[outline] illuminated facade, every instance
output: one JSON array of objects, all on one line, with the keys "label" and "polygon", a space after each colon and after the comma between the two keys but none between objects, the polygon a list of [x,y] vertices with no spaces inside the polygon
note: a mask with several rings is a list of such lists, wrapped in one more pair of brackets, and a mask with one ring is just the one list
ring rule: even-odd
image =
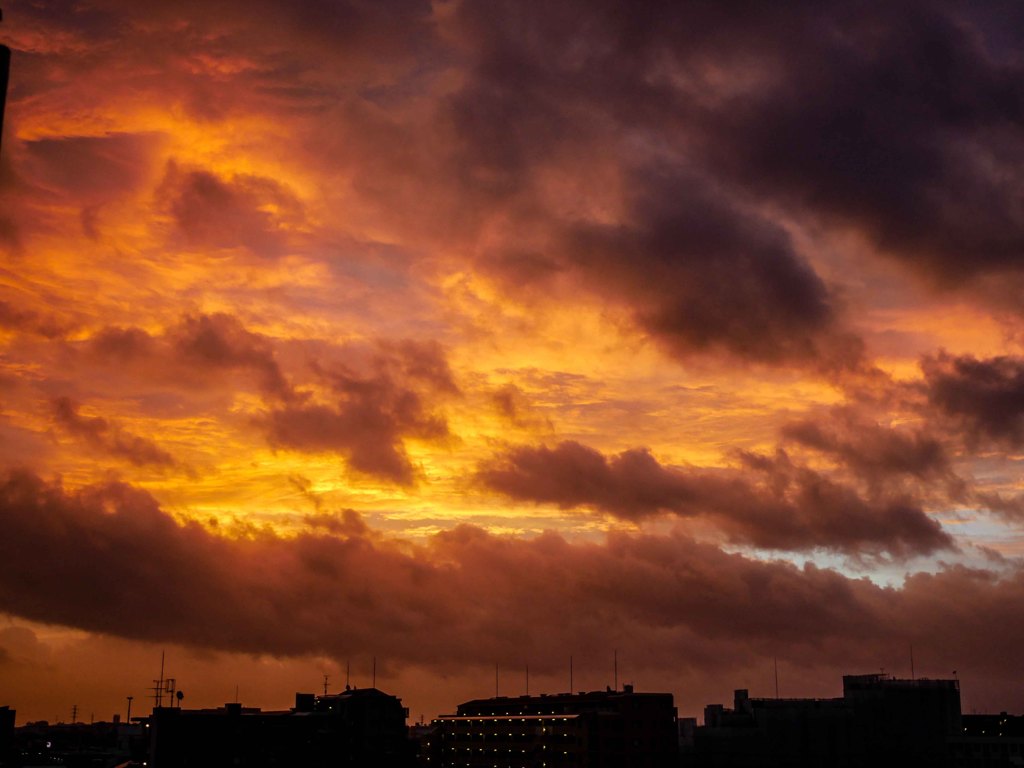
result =
[{"label": "illuminated facade", "polygon": [[470,701],[459,706],[456,714],[434,719],[435,729],[426,741],[422,754],[423,764],[465,768],[500,767],[507,768],[544,768],[556,766],[607,768],[618,766],[655,767],[675,764],[678,758],[677,715],[672,695],[665,693],[636,693],[628,686],[622,691],[612,691],[517,697],[500,697]]}]

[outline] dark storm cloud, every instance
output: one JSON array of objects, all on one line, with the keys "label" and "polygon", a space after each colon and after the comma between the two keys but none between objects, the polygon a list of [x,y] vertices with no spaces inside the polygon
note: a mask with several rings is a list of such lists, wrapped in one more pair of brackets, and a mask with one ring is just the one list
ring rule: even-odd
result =
[{"label": "dark storm cloud", "polygon": [[548,431],[553,429],[552,421],[537,411],[524,391],[513,383],[507,383],[490,393],[490,401],[497,412],[513,426],[524,429],[538,429]]},{"label": "dark storm cloud", "polygon": [[112,326],[108,326],[99,330],[89,341],[89,346],[92,352],[102,358],[112,358],[122,361],[128,361],[152,354],[155,350],[157,342],[151,335],[142,329],[131,327],[127,328]]},{"label": "dark storm cloud", "polygon": [[980,359],[968,355],[955,356],[944,354],[922,360],[922,365],[929,404],[971,443],[994,441],[1015,448],[1024,445],[1024,358],[1009,356]]},{"label": "dark storm cloud", "polygon": [[32,309],[20,307],[11,302],[0,300],[0,328],[10,329],[19,332],[33,333],[49,339],[55,339],[63,336],[73,329],[73,325],[51,313],[43,313]]},{"label": "dark storm cloud", "polygon": [[61,397],[53,400],[53,414],[55,422],[68,434],[80,438],[93,447],[98,448],[116,457],[125,459],[135,466],[146,466],[171,467],[176,465],[174,458],[151,440],[130,433],[112,424],[105,418],[83,416],[80,412],[80,405],[67,397]]},{"label": "dark storm cloud", "polygon": [[810,566],[750,560],[680,536],[610,536],[604,544],[571,544],[552,532],[530,540],[499,538],[467,525],[436,535],[424,546],[398,546],[372,536],[352,512],[339,516],[336,522],[287,539],[256,530],[241,540],[225,539],[193,523],[177,523],[144,492],[116,483],[70,492],[22,471],[4,476],[0,490],[0,610],[34,620],[134,638],[181,642],[190,646],[279,655],[325,653],[337,657],[372,652],[394,660],[439,665],[492,664],[494,660],[563,659],[566,647],[603,657],[610,632],[653,667],[705,659],[714,667],[771,650],[801,663],[859,664],[868,662],[890,644],[925,636],[933,658],[972,657],[976,668],[1008,673],[1016,667],[1014,648],[1024,641],[1024,618],[1008,608],[1024,599],[1024,581],[1017,571],[1004,576],[958,568],[910,578],[902,589],[888,589]]},{"label": "dark storm cloud", "polygon": [[[1024,176],[1017,171],[1024,159],[1024,69],[1016,56],[1024,10],[1008,4],[829,2],[776,5],[693,2],[636,4],[612,1],[550,5],[512,3],[460,4],[457,20],[471,76],[452,100],[451,117],[462,148],[457,175],[473,196],[535,221],[546,216],[556,237],[540,250],[511,247],[486,263],[526,284],[569,270],[604,296],[627,302],[639,326],[678,355],[720,346],[743,357],[776,361],[828,356],[847,365],[860,354],[857,339],[835,330],[840,313],[828,289],[770,216],[783,212],[804,226],[859,230],[879,250],[943,282],[1024,266]],[[586,174],[587,165],[614,165],[625,180],[626,217],[612,224],[575,222],[529,203],[547,174]],[[580,183],[581,198],[594,194]]]},{"label": "dark storm cloud", "polygon": [[27,141],[23,144],[29,171],[34,182],[43,186],[52,193],[70,196],[85,204],[93,204],[114,198],[136,188],[145,180],[160,140],[158,135],[114,133],[101,136],[68,136]]},{"label": "dark storm cloud", "polygon": [[899,556],[931,552],[953,546],[952,538],[911,499],[892,494],[866,500],[854,490],[809,469],[793,465],[782,452],[774,457],[745,455],[746,470],[683,470],[664,467],[646,450],[634,449],[609,457],[580,443],[565,441],[554,447],[515,447],[481,466],[476,477],[481,483],[512,498],[537,503],[554,503],[564,508],[587,507],[633,521],[668,511],[684,517],[706,517],[732,541],[768,548],[794,550],[821,548],[852,553],[886,552]]},{"label": "dark storm cloud", "polygon": [[[861,353],[856,340],[837,332],[836,307],[825,284],[794,248],[786,232],[726,188],[666,136],[649,135],[644,115],[654,109],[669,118],[671,101],[654,103],[632,115],[621,101],[635,98],[618,73],[600,81],[616,41],[603,40],[600,14],[584,29],[597,32],[592,40],[572,30],[562,9],[538,13],[537,7],[515,11],[505,8],[516,21],[499,26],[500,12],[488,9],[470,25],[494,46],[482,47],[473,82],[452,101],[456,130],[465,152],[459,156],[463,183],[476,199],[480,195],[535,223],[547,220],[547,239],[535,249],[516,242],[484,254],[483,266],[502,277],[512,291],[561,274],[626,308],[638,326],[677,355],[720,349],[741,357],[769,362],[825,360],[831,365],[851,365]],[[579,173],[587,154],[616,165],[624,211],[613,223],[555,217],[550,212],[523,201],[536,193],[544,173]],[[655,99],[640,70],[632,70],[636,88]],[[575,46],[579,60],[563,55],[568,44]],[[573,38],[559,43],[546,37],[561,33]],[[608,131],[616,125],[632,143]],[[621,65],[626,72],[638,64],[626,58]]]},{"label": "dark storm cloud", "polygon": [[778,19],[787,23],[773,35],[747,27],[740,12],[733,47],[707,54],[711,64],[739,64],[754,33],[763,38],[753,46],[768,76],[754,78],[756,85],[720,102],[695,121],[701,144],[709,153],[709,163],[757,196],[783,200],[830,221],[860,229],[883,251],[945,282],[1024,265],[1024,217],[1018,204],[1024,189],[1024,177],[1014,171],[1024,158],[1024,67],[1015,55],[1024,18],[1019,4],[907,3],[808,4],[799,9],[777,6]]},{"label": "dark storm cloud", "polygon": [[897,430],[852,417],[841,415],[831,420],[804,420],[785,425],[780,432],[784,438],[834,458],[837,462],[869,480],[877,482],[894,475],[908,475],[922,480],[949,477],[951,469],[945,447],[939,439],[922,430]]},{"label": "dark storm cloud", "polygon": [[295,396],[277,360],[273,339],[247,329],[236,316],[224,313],[184,315],[161,335],[153,335],[141,328],[109,326],[98,330],[86,344],[87,353],[101,363],[117,362],[126,376],[131,369],[140,377],[158,380],[169,380],[186,387],[208,386],[211,378],[223,373],[250,373],[257,387],[267,397],[287,401]]},{"label": "dark storm cloud", "polygon": [[404,485],[414,483],[417,473],[404,448],[404,438],[414,438],[437,441],[449,436],[447,423],[442,416],[429,410],[434,396],[452,395],[458,392],[442,348],[437,343],[383,342],[362,366],[315,364],[314,368],[334,399],[331,403],[296,403],[272,410],[259,420],[273,446],[311,452],[335,452],[344,456],[349,466],[358,471]]},{"label": "dark storm cloud", "polygon": [[377,343],[379,351],[374,360],[373,365],[377,370],[401,376],[424,385],[435,392],[457,395],[459,391],[444,348],[439,342],[403,339],[401,340],[382,340]]},{"label": "dark storm cloud", "polygon": [[261,387],[267,394],[286,400],[290,399],[293,393],[277,362],[271,340],[265,336],[249,331],[236,317],[223,313],[208,315],[185,316],[179,325],[171,329],[168,336],[173,347],[185,362],[203,367],[245,369],[251,370],[258,375]]},{"label": "dark storm cloud", "polygon": [[202,170],[185,171],[171,163],[159,191],[187,245],[194,248],[246,248],[257,255],[266,257],[282,255],[287,247],[287,228],[302,223],[304,216],[301,204],[295,196],[274,180],[258,176],[244,175],[223,179],[212,173]]},{"label": "dark storm cloud", "polygon": [[[86,356],[106,366],[116,362],[124,376],[136,377],[144,385],[233,395],[237,388],[255,388],[263,397],[263,409],[250,415],[250,421],[262,431],[271,447],[305,452],[338,454],[353,470],[395,483],[411,485],[420,473],[405,451],[405,440],[416,439],[441,443],[450,436],[446,418],[435,408],[446,399],[460,395],[444,349],[439,343],[400,339],[381,339],[370,342],[334,344],[318,340],[306,341],[268,336],[250,330],[235,316],[221,313],[183,316],[161,334],[154,335],[137,328],[107,327],[96,333],[85,345]],[[278,358],[288,360],[288,376]]]},{"label": "dark storm cloud", "polygon": [[[572,266],[603,292],[626,299],[640,327],[678,354],[720,347],[745,358],[761,360],[810,359],[834,356],[838,362],[855,362],[859,349],[855,343],[829,339],[825,333],[836,319],[825,284],[795,251],[783,230],[770,221],[737,208],[728,198],[716,193],[706,179],[648,170],[633,176],[627,223],[578,227],[569,233],[563,247]],[[827,340],[832,349],[820,349],[820,343]]]},{"label": "dark storm cloud", "polygon": [[646,168],[631,170],[625,183],[626,212],[618,224],[568,223],[556,226],[552,241],[543,254],[511,249],[488,266],[512,286],[531,285],[555,275],[567,276],[627,309],[638,326],[676,355],[722,350],[743,358],[767,362],[816,361],[829,366],[851,366],[858,362],[861,351],[859,341],[839,331],[835,308],[827,287],[803,258],[796,253],[786,233],[778,225],[737,205],[711,181],[682,169]]}]

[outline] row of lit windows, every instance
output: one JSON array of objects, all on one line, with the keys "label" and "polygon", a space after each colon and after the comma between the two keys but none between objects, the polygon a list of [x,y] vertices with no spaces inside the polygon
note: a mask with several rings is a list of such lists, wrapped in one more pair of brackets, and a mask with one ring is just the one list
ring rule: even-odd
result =
[{"label": "row of lit windows", "polygon": [[557,736],[553,735],[543,739],[537,738],[531,738],[524,736],[515,736],[511,735],[497,738],[478,738],[468,737],[442,739],[443,741],[459,743],[489,743],[509,743],[510,741],[520,743],[540,743],[544,741],[551,743],[583,743],[583,739],[569,734],[565,734]]},{"label": "row of lit windows", "polygon": [[[505,751],[509,753],[513,753],[513,749],[502,750],[493,748],[489,749],[480,748],[475,751],[482,753],[495,754]],[[448,747],[446,751],[453,752],[457,751],[461,748],[453,747]],[[465,751],[471,753],[475,750],[471,748],[465,748]],[[567,755],[570,753],[566,750],[562,750],[562,755]],[[520,753],[526,753],[527,749],[522,749]],[[543,746],[542,749],[546,750],[547,746]]]},{"label": "row of lit windows", "polygon": [[[458,717],[450,718],[436,718],[433,722],[444,722],[448,723],[453,722],[461,722],[476,723],[478,719],[480,723],[495,722],[501,722],[501,717],[486,716],[475,718],[462,718]],[[525,722],[528,720],[550,720],[567,722],[570,719],[575,719],[579,716],[574,715],[570,717],[554,717],[546,715],[529,715],[531,716],[513,717],[508,717],[507,722]]]},{"label": "row of lit windows", "polygon": [[[538,736],[538,731],[532,731],[527,732],[521,731],[497,732],[486,733],[480,732],[475,733],[463,731],[456,731],[449,734],[441,734],[446,738],[468,738],[472,739],[474,736],[482,738],[507,736],[520,738],[525,737],[534,737]],[[544,734],[546,738],[552,738],[563,737],[574,738],[577,732],[575,731],[556,731],[542,728],[539,733]]]}]

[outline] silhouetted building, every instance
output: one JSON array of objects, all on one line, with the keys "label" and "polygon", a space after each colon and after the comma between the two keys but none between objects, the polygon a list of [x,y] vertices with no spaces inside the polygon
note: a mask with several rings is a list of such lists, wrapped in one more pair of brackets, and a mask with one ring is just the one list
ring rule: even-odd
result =
[{"label": "silhouetted building", "polygon": [[659,768],[675,765],[678,760],[677,713],[671,693],[635,693],[630,685],[623,690],[482,699],[459,704],[456,714],[437,718],[432,722],[436,727],[421,751],[423,764],[450,767],[490,768],[494,766],[529,768],[546,766]]},{"label": "silhouetted building", "polygon": [[[0,44],[0,148],[2,148],[2,141],[6,98],[8,85],[10,67],[11,53],[10,49],[6,46]],[[0,10],[0,21],[2,21],[2,10]]]},{"label": "silhouetted building", "polygon": [[52,724],[46,721],[36,721],[17,728],[14,734],[14,759],[7,766],[66,766],[70,768],[107,768],[137,762],[139,766],[146,758],[148,744],[141,725],[126,725],[115,720],[90,723],[62,723]]},{"label": "silhouetted building", "polygon": [[997,715],[963,715],[961,732],[950,744],[950,763],[953,768],[1008,768],[1012,766],[1024,766],[1024,716],[1013,716],[1003,712]]},{"label": "silhouetted building", "polygon": [[903,766],[947,766],[950,740],[962,730],[958,681],[954,680],[903,680],[875,674],[843,677],[843,697],[827,699],[751,699],[745,690],[736,691],[733,710],[712,704],[705,709],[705,726],[697,728],[687,765],[737,768],[760,767],[764,768],[886,765]]},{"label": "silhouetted building", "polygon": [[[852,704],[855,712],[855,737],[862,741],[868,754],[891,755],[898,760],[915,761],[919,764],[938,765],[946,758],[949,740],[962,730],[959,681],[950,679],[898,679],[880,674],[843,677],[844,699]],[[916,763],[904,762],[907,766]]]},{"label": "silhouetted building", "polygon": [[7,705],[0,708],[0,766],[8,766],[13,764],[15,754],[14,743],[16,711]]},{"label": "silhouetted building", "polygon": [[369,688],[349,690],[339,694],[319,696],[297,692],[295,708],[283,711],[264,711],[235,703],[212,709],[188,710],[164,707],[156,708],[148,723],[151,730],[150,765],[154,768],[219,768],[230,765],[240,768],[356,766],[380,766],[388,768],[409,764],[410,750],[405,723],[408,715],[399,698]]}]

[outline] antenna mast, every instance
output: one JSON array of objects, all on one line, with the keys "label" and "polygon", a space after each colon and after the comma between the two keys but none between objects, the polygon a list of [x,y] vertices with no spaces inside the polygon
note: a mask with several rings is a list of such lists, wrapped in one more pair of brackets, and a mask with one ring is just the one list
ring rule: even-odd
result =
[{"label": "antenna mast", "polygon": [[160,676],[158,680],[154,680],[154,687],[150,690],[153,690],[154,708],[162,708],[162,703],[165,684],[164,675],[165,654],[162,650],[161,657]]}]

